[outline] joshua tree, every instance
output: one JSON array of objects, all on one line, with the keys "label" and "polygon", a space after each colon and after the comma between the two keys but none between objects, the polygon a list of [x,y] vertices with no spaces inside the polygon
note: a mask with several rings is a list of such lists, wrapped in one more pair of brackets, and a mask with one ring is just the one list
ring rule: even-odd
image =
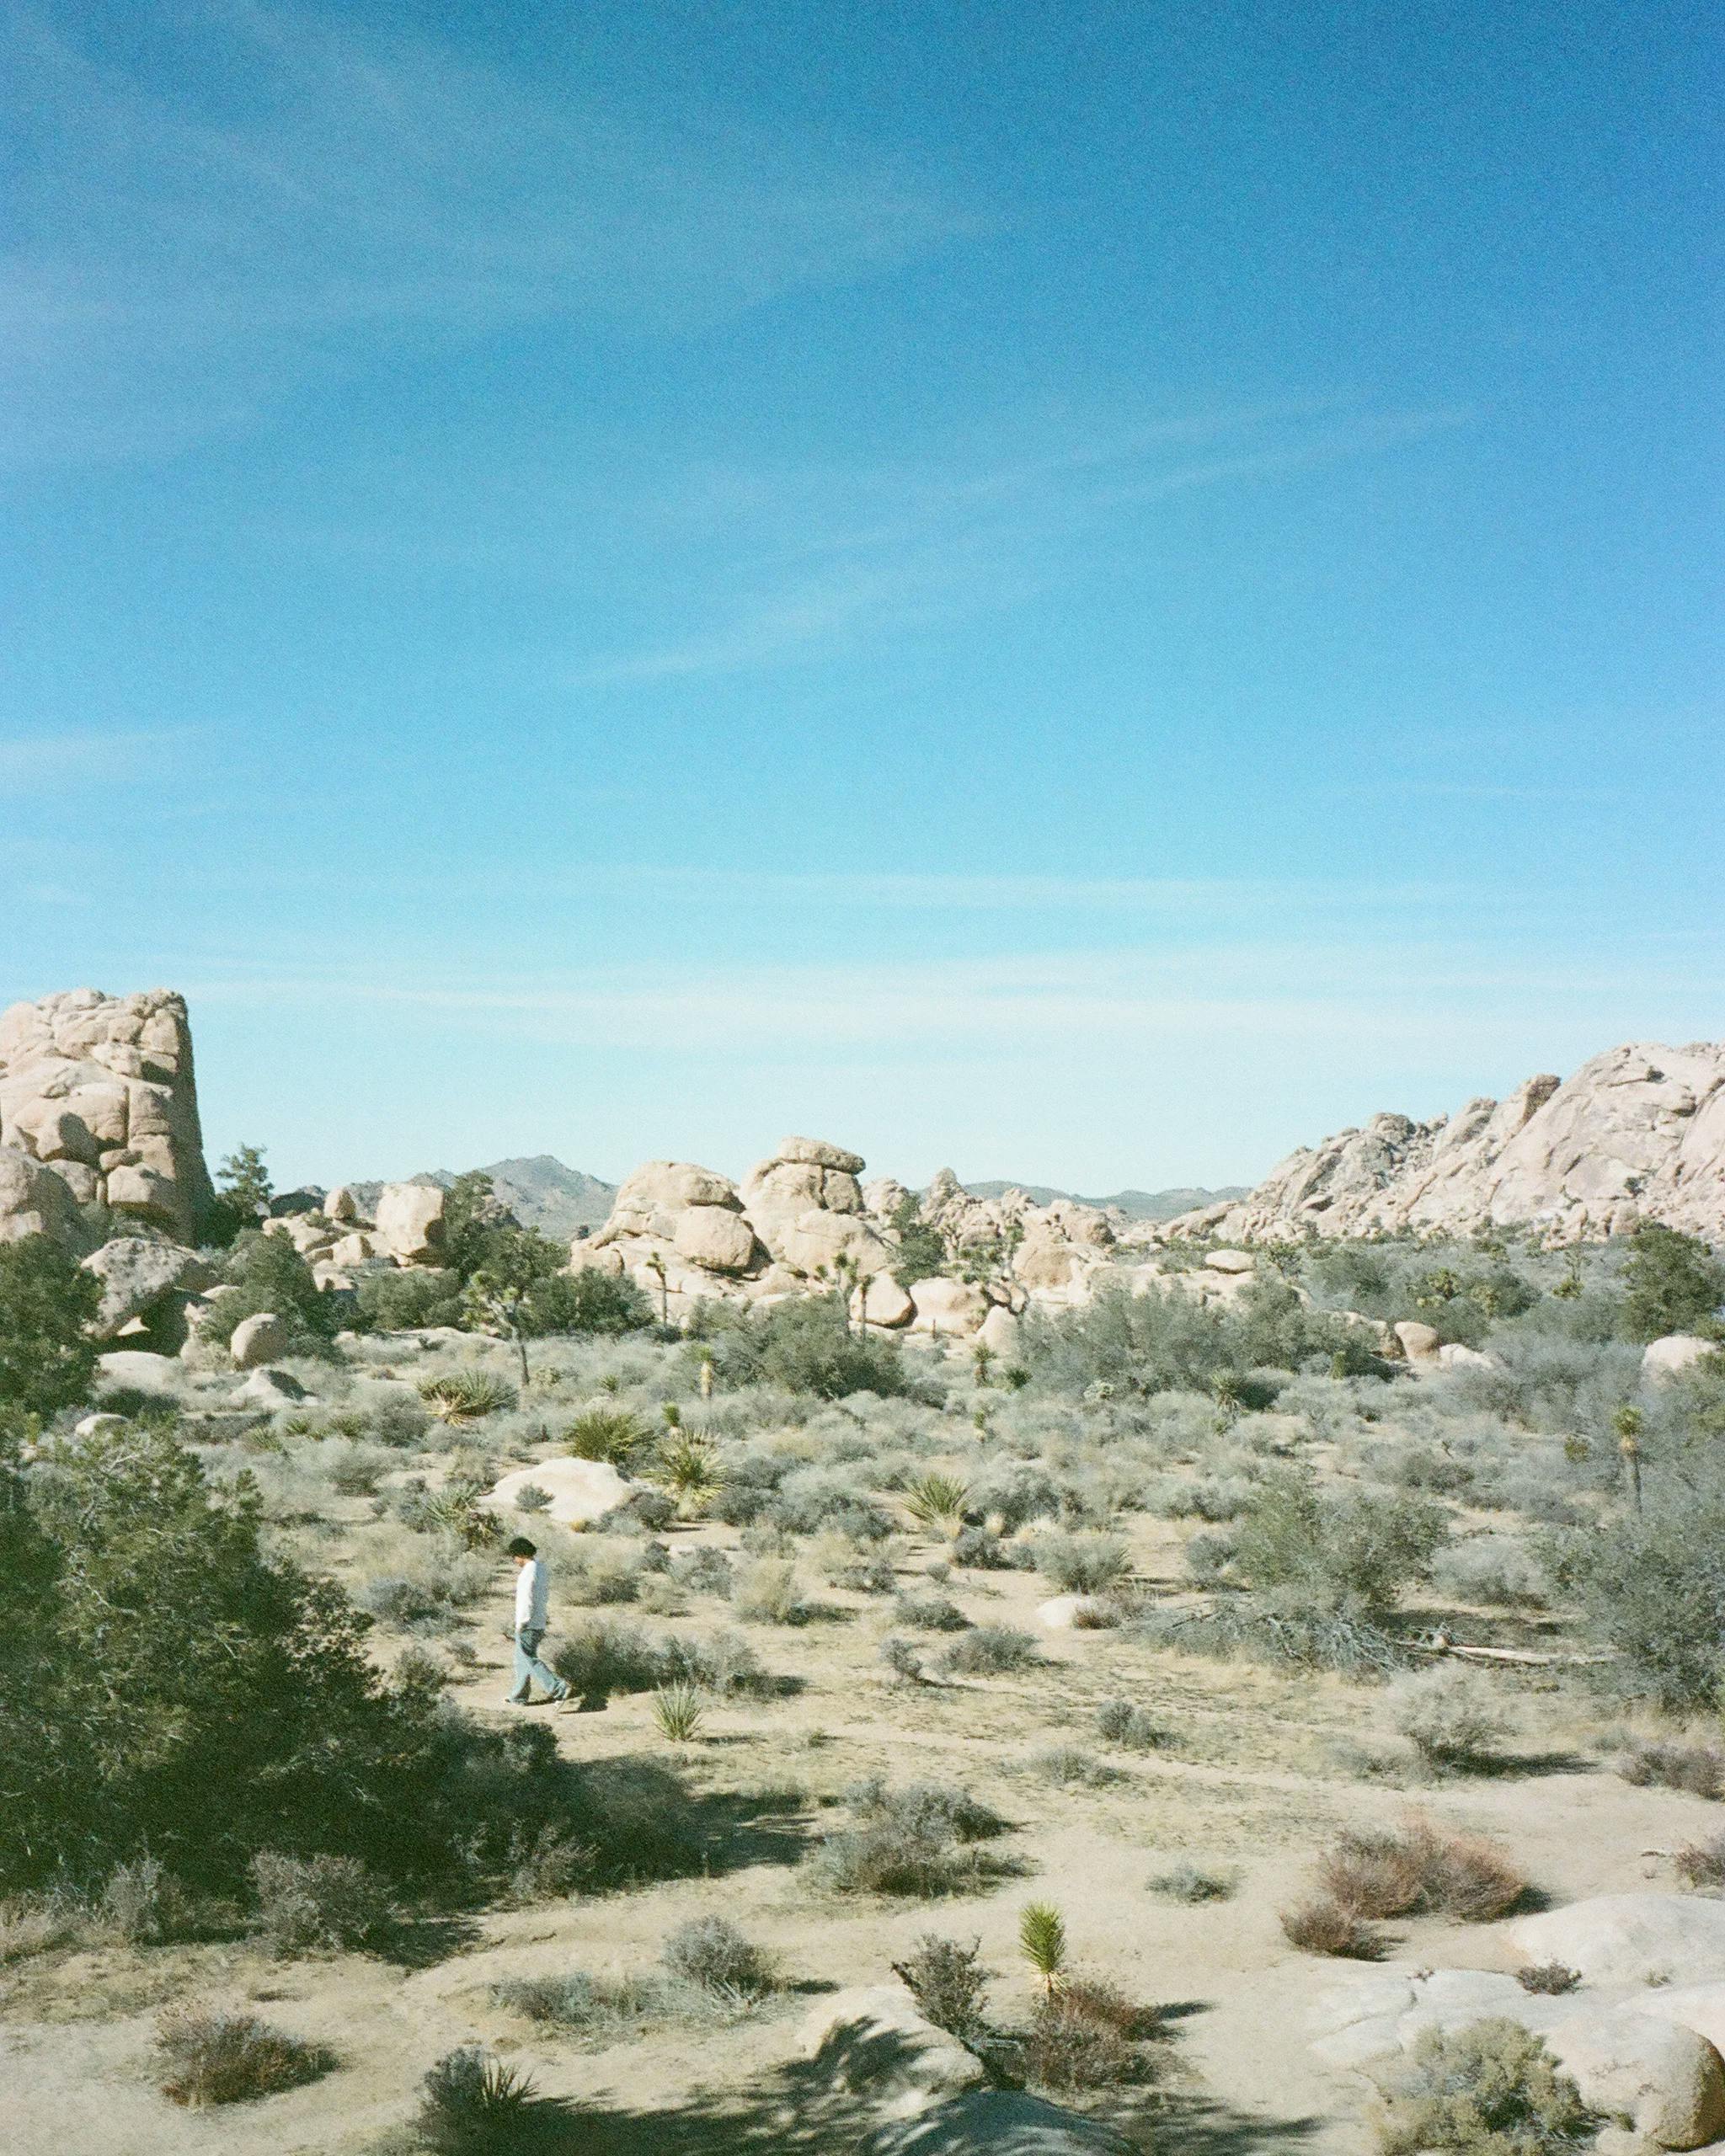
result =
[{"label": "joshua tree", "polygon": [[1618,1411],[1614,1419],[1614,1426],[1618,1434],[1621,1453],[1626,1464],[1634,1507],[1638,1514],[1642,1510],[1642,1457],[1640,1439],[1646,1423],[1643,1412],[1635,1405],[1626,1405]]},{"label": "joshua tree", "polygon": [[655,1251],[644,1260],[645,1268],[654,1275],[658,1283],[662,1325],[668,1326],[669,1321],[668,1302],[668,1286],[666,1269],[663,1256]]}]

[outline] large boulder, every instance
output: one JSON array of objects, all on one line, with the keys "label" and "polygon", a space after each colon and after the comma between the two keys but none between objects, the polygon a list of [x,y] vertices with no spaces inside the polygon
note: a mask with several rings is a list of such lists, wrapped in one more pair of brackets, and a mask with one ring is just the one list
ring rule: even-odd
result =
[{"label": "large boulder", "polygon": [[552,1503],[534,1516],[569,1528],[585,1528],[628,1506],[646,1486],[623,1476],[611,1463],[566,1457],[539,1462],[505,1475],[482,1502],[491,1510],[514,1513],[521,1491],[533,1486],[547,1492]]},{"label": "large boulder", "polygon": [[1609,2009],[1576,2012],[1559,2020],[1546,2036],[1558,2066],[1571,2075],[1589,2110],[1627,2121],[1642,2136],[1664,2149],[1685,2151],[1702,2148],[1725,2132],[1725,2062],[1709,2040],[1662,2013],[1656,2016],[1631,2002]]},{"label": "large boulder", "polygon": [[1642,1358],[1642,1376],[1650,1382],[1658,1382],[1679,1375],[1707,1357],[1720,1353],[1719,1342],[1693,1335],[1674,1334],[1662,1337],[1647,1344]]},{"label": "large boulder", "polygon": [[63,1247],[74,1250],[87,1246],[88,1236],[77,1201],[66,1179],[17,1146],[0,1146],[0,1241],[20,1241],[36,1235],[47,1235]]},{"label": "large boulder", "polygon": [[[49,1166],[78,1207],[104,1207],[141,1219],[191,1243],[210,1212],[213,1196],[203,1157],[189,1022],[183,998],[162,990],[119,998],[80,989],[13,1006],[0,1017],[0,1147]],[[42,1210],[29,1192],[19,1193],[17,1174],[0,1171],[0,1237],[40,1230],[7,1226],[8,1219]],[[74,1248],[85,1236],[76,1212],[56,1209],[40,1229]]]},{"label": "large boulder", "polygon": [[1412,1363],[1436,1360],[1441,1343],[1437,1330],[1424,1321],[1407,1320],[1396,1323],[1392,1331],[1407,1359]]},{"label": "large boulder", "polygon": [[912,1283],[909,1290],[915,1310],[914,1331],[951,1337],[966,1337],[978,1331],[992,1305],[980,1287],[941,1276]]},{"label": "large boulder", "polygon": [[977,2055],[922,2015],[906,1991],[896,1984],[841,1990],[820,2000],[803,2022],[799,2047],[839,2088],[872,2101],[887,2116],[902,2116],[922,2111],[931,2104],[980,2086],[987,2078]]},{"label": "large boulder", "polygon": [[1530,1963],[1558,1961],[1578,1971],[1589,1983],[1667,1984],[1725,1977],[1725,1903],[1685,1895],[1649,1891],[1592,1898],[1519,1919],[1509,1928],[1512,1946]]},{"label": "large boulder", "polygon": [[378,1196],[374,1237],[378,1248],[401,1265],[436,1263],[444,1245],[446,1192],[436,1185],[407,1182],[387,1184]]},{"label": "large boulder", "polygon": [[178,1359],[145,1350],[115,1350],[98,1357],[97,1394],[120,1389],[170,1396],[184,1373]]},{"label": "large boulder", "polygon": [[909,1324],[915,1315],[915,1306],[910,1295],[890,1273],[880,1273],[869,1277],[852,1295],[852,1313],[867,1325],[894,1329]]},{"label": "large boulder", "polygon": [[858,2156],[1131,2156],[1135,2145],[1103,2121],[1065,2108],[1022,2090],[979,2089],[932,2105],[914,2117],[885,2122],[859,2145]]},{"label": "large boulder", "polygon": [[177,1323],[176,1337],[183,1337],[184,1320],[179,1316],[185,1299],[215,1285],[216,1273],[195,1251],[176,1243],[131,1235],[108,1241],[83,1262],[102,1283],[102,1299],[93,1328],[100,1338],[113,1338],[136,1321],[171,1315]]},{"label": "large boulder", "polygon": [[690,1263],[721,1273],[740,1273],[749,1269],[759,1255],[754,1231],[740,1214],[709,1203],[690,1206],[677,1216],[672,1239],[676,1252]]},{"label": "large boulder", "polygon": [[291,1331],[287,1322],[275,1313],[260,1313],[241,1320],[231,1334],[230,1355],[235,1369],[248,1370],[264,1368],[291,1353]]}]

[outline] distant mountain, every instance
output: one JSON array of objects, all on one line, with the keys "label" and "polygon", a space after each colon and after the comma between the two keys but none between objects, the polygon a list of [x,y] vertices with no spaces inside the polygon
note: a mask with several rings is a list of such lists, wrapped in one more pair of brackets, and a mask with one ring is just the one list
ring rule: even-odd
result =
[{"label": "distant mountain", "polygon": [[1108,1196],[1091,1197],[1049,1187],[997,1180],[967,1183],[963,1187],[975,1196],[996,1199],[1010,1188],[1018,1188],[1039,1205],[1062,1198],[1101,1208],[1114,1208],[1133,1220],[1164,1220],[1204,1206],[1230,1201],[1247,1194],[1247,1186],[1228,1186],[1209,1189],[1199,1187],[1179,1187],[1153,1192],[1127,1188]]},{"label": "distant mountain", "polygon": [[[489,1165],[483,1171],[491,1177],[496,1195],[523,1225],[561,1241],[571,1239],[579,1227],[596,1228],[608,1218],[617,1187],[566,1165],[550,1155],[506,1159]],[[362,1210],[369,1215],[383,1186],[381,1182],[357,1182],[348,1184]],[[457,1171],[440,1170],[421,1172],[405,1180],[449,1187],[457,1178]]]}]

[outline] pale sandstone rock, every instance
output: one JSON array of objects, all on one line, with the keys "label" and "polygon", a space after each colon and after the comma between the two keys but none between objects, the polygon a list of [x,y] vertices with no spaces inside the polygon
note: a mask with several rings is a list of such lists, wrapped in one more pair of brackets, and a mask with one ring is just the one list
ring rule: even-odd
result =
[{"label": "pale sandstone rock", "polygon": [[1725,2063],[1712,2043],[1685,2025],[1626,2004],[1611,2011],[1577,2013],[1558,2022],[1546,2039],[1560,2067],[1570,2074],[1590,2109],[1628,2121],[1637,2132],[1662,2148],[1684,2151],[1702,2148],[1725,2131]]},{"label": "pale sandstone rock", "polygon": [[912,2116],[942,2100],[980,2086],[987,2077],[976,2055],[921,2015],[904,1988],[884,1985],[845,1989],[821,2000],[811,2009],[799,2032],[799,2049],[840,2088],[871,2100],[885,2117]]},{"label": "pale sandstone rock", "polygon": [[978,1330],[991,1306],[979,1287],[942,1277],[911,1283],[909,1291],[915,1309],[914,1330],[951,1337],[967,1336]]},{"label": "pale sandstone rock", "polygon": [[553,1501],[548,1508],[532,1517],[569,1528],[585,1528],[624,1508],[647,1486],[626,1477],[608,1462],[567,1458],[539,1462],[504,1476],[482,1501],[490,1510],[514,1512],[520,1491],[532,1485],[545,1490]]},{"label": "pale sandstone rock", "polygon": [[178,1294],[199,1293],[215,1283],[214,1271],[192,1251],[180,1245],[138,1237],[122,1237],[109,1241],[83,1261],[85,1267],[102,1282],[103,1297],[93,1329],[100,1337],[114,1337],[123,1327]]},{"label": "pale sandstone rock", "polygon": [[792,1136],[781,1141],[773,1157],[779,1161],[807,1163],[852,1177],[860,1174],[866,1164],[862,1156],[825,1141]]},{"label": "pale sandstone rock", "polygon": [[1666,1983],[1725,1977],[1725,1903],[1680,1894],[1647,1892],[1596,1897],[1518,1919],[1509,1927],[1508,1936],[1514,1949],[1529,1962],[1560,1961],[1578,1970],[1589,1983]]},{"label": "pale sandstone rock", "polygon": [[[181,1241],[193,1241],[213,1198],[202,1154],[189,1026],[183,999],[159,990],[120,999],[75,990],[13,1006],[0,1017],[0,1146],[53,1166],[77,1204],[104,1204],[160,1225]],[[40,1203],[24,1203],[0,1174],[0,1235],[45,1231],[74,1249],[85,1239],[73,1209],[54,1211],[40,1229],[19,1230],[7,1225],[17,1214],[43,1213]]]},{"label": "pale sandstone rock", "polygon": [[83,1417],[74,1427],[74,1433],[77,1437],[87,1438],[125,1429],[127,1426],[126,1418],[115,1413],[98,1412]]},{"label": "pale sandstone rock", "polygon": [[1092,1596],[1081,1593],[1067,1593],[1049,1599],[1038,1606],[1036,1613],[1039,1620],[1047,1630],[1058,1630],[1106,1629],[1110,1622],[1106,1606]]},{"label": "pale sandstone rock", "polygon": [[355,1230],[337,1239],[329,1248],[328,1257],[332,1266],[348,1267],[364,1263],[377,1254],[375,1237],[364,1230]]},{"label": "pale sandstone rock", "polygon": [[1257,1272],[1257,1261],[1250,1252],[1223,1246],[1210,1251],[1204,1257],[1204,1267],[1210,1271],[1229,1275],[1251,1275]]},{"label": "pale sandstone rock", "polygon": [[1441,1369],[1450,1370],[1471,1369],[1489,1369],[1497,1367],[1492,1356],[1458,1342],[1442,1344],[1436,1352],[1436,1360]]},{"label": "pale sandstone rock", "polygon": [[1530,1080],[1503,1103],[1476,1099],[1453,1116],[1423,1123],[1386,1114],[1290,1155],[1247,1199],[1189,1215],[1170,1225],[1170,1233],[1219,1232],[1231,1241],[1252,1241],[1305,1233],[1347,1236],[1381,1230],[1471,1234],[1487,1227],[1537,1225],[1559,1237],[1605,1235],[1650,1218],[1706,1236],[1725,1233],[1725,1043],[1677,1047],[1633,1044],[1606,1050],[1562,1082],[1546,1074]]},{"label": "pale sandstone rock", "polygon": [[323,1209],[326,1217],[332,1221],[345,1225],[357,1222],[361,1218],[359,1205],[354,1193],[347,1186],[337,1186],[327,1194]]},{"label": "pale sandstone rock", "polygon": [[915,1306],[908,1293],[889,1273],[879,1273],[868,1278],[852,1296],[852,1313],[867,1325],[895,1329],[909,1323],[915,1315]]},{"label": "pale sandstone rock", "polygon": [[1434,1328],[1422,1321],[1407,1320],[1398,1322],[1393,1327],[1394,1335],[1407,1360],[1416,1362],[1435,1359],[1441,1344],[1439,1336]]},{"label": "pale sandstone rock", "polygon": [[1001,1358],[1010,1358],[1017,1352],[1022,1336],[1020,1319],[1012,1310],[1002,1305],[996,1305],[989,1309],[978,1331],[977,1337],[981,1343]]},{"label": "pale sandstone rock", "polygon": [[757,1247],[753,1230],[740,1214],[712,1203],[692,1204],[677,1216],[672,1241],[678,1253],[690,1263],[722,1273],[741,1273],[749,1267],[756,1256]]},{"label": "pale sandstone rock", "polygon": [[400,1264],[435,1262],[442,1247],[446,1193],[439,1187],[411,1183],[387,1184],[378,1197],[375,1239],[379,1248]]},{"label": "pale sandstone rock", "polygon": [[1643,1376],[1650,1380],[1659,1381],[1680,1374],[1706,1357],[1720,1352],[1718,1343],[1696,1336],[1674,1334],[1654,1340],[1645,1348],[1642,1360]]},{"label": "pale sandstone rock", "polygon": [[100,1386],[169,1393],[181,1374],[177,1358],[140,1350],[118,1350],[102,1354],[97,1360]]},{"label": "pale sandstone rock", "polygon": [[238,1390],[235,1398],[251,1406],[268,1411],[314,1401],[316,1397],[290,1373],[274,1367],[256,1368]]},{"label": "pale sandstone rock", "polygon": [[243,1319],[236,1326],[230,1342],[230,1357],[236,1369],[261,1369],[291,1352],[291,1338],[289,1325],[275,1313],[261,1313]]}]

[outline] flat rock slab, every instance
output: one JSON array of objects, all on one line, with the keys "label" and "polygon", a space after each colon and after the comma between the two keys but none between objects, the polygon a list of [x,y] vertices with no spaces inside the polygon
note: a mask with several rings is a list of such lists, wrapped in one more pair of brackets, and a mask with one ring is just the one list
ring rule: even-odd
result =
[{"label": "flat rock slab", "polygon": [[646,1486],[623,1476],[608,1462],[569,1458],[542,1461],[514,1471],[500,1479],[483,1502],[492,1510],[515,1512],[520,1492],[531,1486],[545,1491],[551,1498],[551,1505],[531,1516],[569,1528],[584,1528],[623,1508]]},{"label": "flat rock slab", "polygon": [[862,2143],[858,2156],[1132,2156],[1134,2145],[1107,2124],[1021,2091],[981,2090],[939,2103],[916,2117],[884,2126]]},{"label": "flat rock slab", "polygon": [[1688,1984],[1725,1975],[1725,1903],[1684,1894],[1647,1892],[1592,1898],[1518,1920],[1509,1926],[1507,1937],[1529,1963],[1558,1961],[1576,1970],[1589,1984]]}]

